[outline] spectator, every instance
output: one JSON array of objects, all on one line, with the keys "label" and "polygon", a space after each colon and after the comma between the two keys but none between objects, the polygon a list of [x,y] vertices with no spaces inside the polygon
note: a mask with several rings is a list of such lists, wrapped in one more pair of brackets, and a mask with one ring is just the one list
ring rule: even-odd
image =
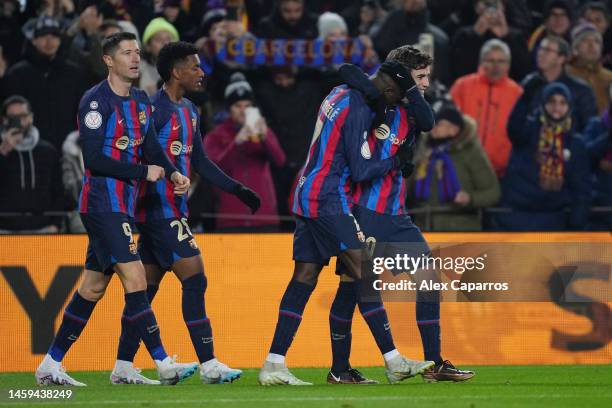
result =
[{"label": "spectator", "polygon": [[583,80],[587,82],[593,90],[595,95],[598,113],[606,111],[610,103],[608,92],[609,87],[612,82],[612,71],[602,67],[601,61],[603,45],[603,41],[602,36],[595,26],[589,23],[581,23],[572,30],[572,45],[573,57],[566,69],[567,73]]},{"label": "spectator", "polygon": [[156,67],[157,57],[162,47],[167,44],[179,40],[179,35],[175,27],[162,17],[157,17],[148,24],[143,34],[144,53],[144,57],[141,63],[141,73],[139,87],[145,91],[150,96],[154,95],[159,88],[159,84],[161,79]]},{"label": "spectator", "polygon": [[479,139],[491,162],[496,174],[500,177],[504,175],[511,147],[506,128],[506,124],[512,108],[522,92],[521,87],[508,76],[511,59],[510,49],[505,43],[497,39],[491,39],[482,46],[480,53],[480,64],[478,72],[461,77],[455,82],[450,91],[453,101],[462,113],[474,118],[477,122]]},{"label": "spectator", "polygon": [[[584,132],[584,135],[588,153],[591,161],[591,167],[595,169],[595,173],[593,193],[593,205],[597,206],[612,207],[612,128],[611,107],[601,115],[591,119]],[[612,231],[612,212],[600,214],[595,213],[591,215],[590,229]],[[608,91],[612,91],[611,86]]]},{"label": "spectator", "polygon": [[257,98],[263,114],[267,118],[269,127],[274,131],[286,156],[285,166],[281,168],[272,168],[279,201],[279,212],[284,215],[290,215],[291,213],[287,203],[292,185],[305,161],[314,129],[319,105],[325,95],[316,80],[308,78],[297,78],[295,69],[291,67],[270,68],[270,75],[262,78],[260,85],[255,87]]},{"label": "spectator", "polygon": [[79,16],[68,30],[67,35],[71,41],[68,60],[79,66],[89,74],[89,84],[92,85],[99,82],[108,75],[107,69],[102,58],[102,52],[101,41],[103,37],[100,30],[103,23],[103,15],[98,11],[98,6],[92,4],[83,9]]},{"label": "spectator", "polygon": [[542,105],[541,97],[544,86],[548,83],[555,81],[565,84],[570,90],[574,104],[572,112],[575,130],[581,132],[592,117],[597,115],[597,109],[595,97],[593,91],[587,83],[580,79],[565,73],[565,67],[570,55],[570,46],[563,38],[556,36],[549,36],[543,39],[537,53],[537,70],[526,77],[521,84],[526,94],[525,97],[531,111]]},{"label": "spectator", "polygon": [[[16,62],[20,58],[22,51],[24,41],[24,37],[22,33],[19,11],[19,2],[16,0],[5,0],[0,2],[0,60],[5,60],[5,64],[4,69]],[[2,62],[0,61],[0,78],[2,75]]]},{"label": "spectator", "polygon": [[[591,191],[591,181],[588,158],[584,143],[574,132],[571,119],[572,99],[570,89],[560,82],[551,82],[543,90],[542,104],[534,110],[530,110],[525,96],[520,98],[515,107],[508,123],[508,133],[512,142],[512,151],[506,176],[502,183],[502,205],[513,209],[511,214],[498,214],[497,220],[502,230],[519,231],[531,230],[540,231],[561,231],[569,229],[584,229],[587,223]],[[564,211],[568,208],[572,211],[568,214]]]},{"label": "spectator", "polygon": [[280,38],[289,39],[294,38],[313,39],[317,37],[317,16],[304,9],[304,0],[279,0],[278,5],[270,16],[263,18],[259,24],[256,33],[259,37],[266,38]]},{"label": "spectator", "polygon": [[[76,208],[82,187],[82,183],[84,172],[84,167],[81,148],[79,142],[79,133],[77,129],[68,135],[65,140],[62,147],[62,155],[61,159],[62,177],[63,185],[67,198],[71,203],[70,208]],[[67,231],[73,233],[84,233],[85,229],[81,221],[78,211],[75,210],[68,215],[67,220]]]},{"label": "spectator", "polygon": [[165,19],[175,27],[178,32],[181,39],[185,41],[192,42],[196,40],[196,27],[181,6],[181,0],[163,0],[162,9],[160,16]]},{"label": "spectator", "polygon": [[231,177],[253,189],[261,198],[262,205],[257,215],[264,218],[251,218],[248,210],[235,196],[219,191],[217,213],[240,215],[243,217],[217,219],[217,228],[225,230],[250,228],[248,229],[275,230],[279,224],[276,196],[271,172],[270,163],[281,168],[285,163],[285,156],[273,131],[267,126],[264,117],[259,117],[254,125],[246,124],[246,109],[253,106],[253,90],[242,74],[234,73],[225,93],[225,99],[230,116],[210,132],[204,139],[206,150],[210,158],[218,164],[221,169]]},{"label": "spectator", "polygon": [[448,206],[449,212],[432,215],[427,226],[424,215],[416,215],[416,224],[430,231],[478,231],[482,229],[481,220],[475,209],[483,208],[495,205],[500,197],[500,187],[492,167],[477,138],[475,121],[468,116],[463,116],[451,103],[440,108],[436,115],[436,125],[421,141],[415,157],[416,171],[411,180],[411,191],[410,196],[414,198],[416,208],[427,206],[435,207]]},{"label": "spectator", "polygon": [[113,34],[124,31],[122,29],[122,28],[118,22],[114,20],[104,20],[102,24],[99,29],[100,35],[101,38],[105,38]]},{"label": "spectator", "polygon": [[531,60],[526,44],[526,40],[521,32],[509,26],[506,20],[505,7],[501,0],[477,0],[474,4],[475,11],[478,17],[474,25],[460,28],[453,37],[450,49],[450,59],[453,63],[452,76],[455,79],[459,77],[476,71],[478,66],[478,53],[484,43],[490,39],[495,38],[502,40],[509,46],[512,57],[512,61],[510,69],[510,77],[519,82],[530,70]]},{"label": "spectator", "polygon": [[403,0],[401,9],[392,12],[388,14],[380,29],[373,39],[375,48],[380,58],[384,59],[391,50],[403,45],[413,45],[419,43],[421,34],[429,34],[433,39],[434,61],[433,76],[445,84],[449,85],[448,51],[449,41],[447,35],[439,28],[429,23],[429,19],[427,9],[427,0]]},{"label": "spectator", "polygon": [[601,34],[603,38],[602,62],[604,67],[608,69],[612,69],[612,30],[609,29],[612,16],[610,14],[609,8],[604,2],[598,1],[590,1],[584,5],[581,11],[581,19],[594,25]]},{"label": "spectator", "polygon": [[356,1],[350,6],[343,10],[341,14],[349,26],[350,36],[355,37],[359,35],[366,35],[373,36],[380,28],[387,14],[378,0],[362,0],[360,1]]},{"label": "spectator", "polygon": [[84,92],[86,85],[84,71],[71,62],[66,61],[64,53],[60,52],[62,42],[59,22],[49,17],[42,17],[37,21],[32,39],[26,51],[25,59],[10,67],[2,81],[2,94],[5,98],[10,95],[23,95],[31,104],[36,126],[40,131],[42,138],[52,143],[55,148],[59,151],[66,135],[76,127],[76,117],[79,101]]},{"label": "spectator", "polygon": [[570,30],[572,25],[572,6],[569,0],[548,0],[545,6],[543,14],[543,25],[539,26],[531,35],[528,41],[528,50],[535,54],[540,43],[545,37],[551,35],[559,36],[567,40],[569,39]]},{"label": "spectator", "polygon": [[45,211],[63,211],[63,192],[59,156],[56,149],[48,142],[42,139],[38,130],[33,124],[33,115],[28,101],[20,96],[11,96],[3,102],[1,113],[2,117],[2,126],[0,150],[0,192],[0,212],[31,212],[36,215],[15,217],[0,217],[0,231],[10,233],[18,231],[33,233],[51,233],[58,232],[61,225],[61,218],[40,215]]}]

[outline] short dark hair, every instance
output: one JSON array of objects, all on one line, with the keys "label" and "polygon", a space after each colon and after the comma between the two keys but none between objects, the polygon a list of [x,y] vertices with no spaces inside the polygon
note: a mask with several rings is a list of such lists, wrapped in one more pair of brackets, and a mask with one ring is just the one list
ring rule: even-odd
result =
[{"label": "short dark hair", "polygon": [[176,64],[184,61],[189,56],[198,54],[198,49],[191,43],[180,41],[172,42],[167,44],[161,49],[157,59],[157,69],[161,78],[164,82],[168,82],[170,79],[172,70],[176,65]]},{"label": "short dark hair", "polygon": [[556,35],[547,35],[543,40],[545,39],[550,42],[556,43],[558,46],[558,54],[562,56],[569,57],[571,52],[571,49],[569,44],[563,37]]},{"label": "short dark hair", "polygon": [[9,107],[14,104],[23,104],[27,106],[28,112],[32,113],[31,105],[29,101],[24,97],[20,95],[12,95],[7,98],[2,104],[0,111],[0,116],[5,118]]},{"label": "short dark hair", "polygon": [[405,45],[394,49],[386,56],[386,61],[396,61],[412,70],[419,69],[423,69],[433,64],[433,60],[432,57],[414,47],[407,45]]},{"label": "short dark hair", "polygon": [[584,4],[580,11],[580,15],[584,17],[587,11],[598,11],[602,13],[607,21],[609,22],[611,17],[610,15],[610,11],[608,7],[604,2],[600,1],[591,1]]},{"label": "short dark hair", "polygon": [[137,40],[136,36],[132,33],[128,32],[120,32],[111,35],[103,39],[102,43],[102,47],[103,55],[113,55],[119,47],[119,45],[122,41],[131,40]]}]

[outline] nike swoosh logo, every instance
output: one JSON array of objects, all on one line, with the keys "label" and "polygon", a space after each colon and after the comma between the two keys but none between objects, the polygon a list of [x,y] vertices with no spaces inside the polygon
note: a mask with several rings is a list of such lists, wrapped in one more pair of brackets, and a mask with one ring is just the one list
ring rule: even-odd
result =
[{"label": "nike swoosh logo", "polygon": [[120,124],[122,124],[124,121],[124,119],[121,119],[117,122]]},{"label": "nike swoosh logo", "polygon": [[180,124],[179,126],[173,126],[172,129],[174,131],[179,129],[180,128]]},{"label": "nike swoosh logo", "polygon": [[398,73],[396,73],[396,76],[403,79],[405,77],[402,76]]},{"label": "nike swoosh logo", "polygon": [[334,372],[330,372],[331,375],[335,381],[340,381],[340,377],[336,377],[333,373]]}]

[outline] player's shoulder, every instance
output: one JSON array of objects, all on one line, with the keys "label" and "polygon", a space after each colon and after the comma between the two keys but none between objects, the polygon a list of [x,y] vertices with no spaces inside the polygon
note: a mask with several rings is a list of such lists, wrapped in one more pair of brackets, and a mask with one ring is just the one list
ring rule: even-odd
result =
[{"label": "player's shoulder", "polygon": [[106,79],[87,90],[83,95],[80,102],[79,107],[81,109],[99,110],[104,100],[106,100],[109,95],[107,90]]}]

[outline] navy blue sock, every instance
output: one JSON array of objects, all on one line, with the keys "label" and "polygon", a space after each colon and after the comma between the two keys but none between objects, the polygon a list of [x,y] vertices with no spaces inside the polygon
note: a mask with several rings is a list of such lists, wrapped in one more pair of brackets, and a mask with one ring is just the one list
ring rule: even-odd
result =
[{"label": "navy blue sock", "polygon": [[357,303],[355,288],[356,282],[340,282],[338,289],[330,310],[329,321],[333,361],[331,371],[337,374],[345,371],[350,368],[350,364],[349,360],[350,356],[352,336],[351,330],[354,311]]},{"label": "navy blue sock", "polygon": [[293,280],[291,280],[285,292],[280,304],[278,319],[272,344],[270,349],[270,353],[285,356],[291,344],[301,322],[303,312],[306,304],[314,288],[315,287]]},{"label": "navy blue sock", "polygon": [[134,325],[151,356],[155,360],[164,360],[167,356],[161,341],[159,328],[157,324],[155,316],[152,310],[145,291],[144,290],[125,294],[126,308],[128,323]]},{"label": "navy blue sock", "polygon": [[372,299],[372,295],[368,296],[368,301],[359,300],[358,302],[360,311],[364,319],[368,325],[373,336],[382,354],[392,351],[396,348],[394,344],[387,315],[379,293],[378,294],[379,300]]},{"label": "navy blue sock", "polygon": [[[140,346],[140,336],[137,328],[131,323],[127,313],[127,304],[124,308],[121,323],[121,335],[119,341],[117,356],[117,360],[120,360],[132,362]],[[159,288],[159,285],[147,285],[147,298],[151,304]]]},{"label": "navy blue sock", "polygon": [[209,319],[206,315],[204,297],[205,292],[207,285],[207,279],[203,273],[199,273],[186,279],[182,282],[182,307],[183,317],[189,331],[192,343],[201,364],[214,358],[213,336],[211,325]]},{"label": "navy blue sock", "polygon": [[48,351],[54,361],[61,362],[65,354],[80,335],[93,311],[97,302],[92,302],[85,299],[76,291],[72,299],[65,309],[61,325]]},{"label": "navy blue sock", "polygon": [[443,361],[441,355],[440,322],[440,295],[439,291],[423,292],[417,292],[416,314],[416,318],[423,346],[425,360],[433,361],[440,365]]}]

